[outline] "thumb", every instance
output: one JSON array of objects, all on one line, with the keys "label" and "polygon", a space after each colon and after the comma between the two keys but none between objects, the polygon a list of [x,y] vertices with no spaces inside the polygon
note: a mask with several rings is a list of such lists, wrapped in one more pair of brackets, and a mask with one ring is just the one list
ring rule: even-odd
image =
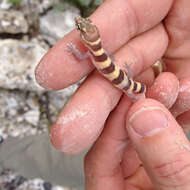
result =
[{"label": "thumb", "polygon": [[180,127],[171,114],[163,105],[158,102],[154,100],[149,99],[145,99],[138,102],[131,107],[127,115],[127,127],[129,135],[136,150],[142,162],[144,167],[151,179],[156,189],[163,190],[173,189],[177,190],[181,189],[186,190],[190,190],[190,145],[188,140]]}]

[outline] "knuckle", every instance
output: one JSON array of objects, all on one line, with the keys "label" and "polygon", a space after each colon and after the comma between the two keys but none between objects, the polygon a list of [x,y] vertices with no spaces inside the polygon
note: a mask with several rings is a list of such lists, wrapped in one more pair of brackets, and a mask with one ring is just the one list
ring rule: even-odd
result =
[{"label": "knuckle", "polygon": [[170,162],[160,164],[154,167],[154,170],[157,176],[157,178],[162,185],[165,186],[173,187],[182,186],[188,183],[190,183],[190,178],[187,176],[190,176],[190,160],[178,158],[176,158]]}]

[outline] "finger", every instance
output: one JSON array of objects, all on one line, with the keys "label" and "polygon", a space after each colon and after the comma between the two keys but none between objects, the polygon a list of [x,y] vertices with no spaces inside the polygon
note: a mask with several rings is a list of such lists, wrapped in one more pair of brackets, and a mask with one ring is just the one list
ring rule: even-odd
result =
[{"label": "finger", "polygon": [[130,138],[134,146],[137,151],[139,156],[142,161],[145,168],[148,174],[152,180],[154,185],[156,189],[164,190],[169,189],[189,189],[190,181],[189,182],[190,162],[190,146],[189,142],[186,137],[181,128],[177,123],[171,114],[163,105],[158,102],[151,99],[145,99],[138,102],[131,107],[127,115],[127,127]]},{"label": "finger", "polygon": [[96,72],[95,72],[87,78],[80,87],[77,91],[72,97],[66,106],[58,117],[56,121],[51,128],[51,140],[54,146],[61,151],[68,153],[77,153],[81,151],[91,145],[97,138],[101,132],[103,128],[105,122],[109,114],[118,102],[121,95],[121,92],[115,88]]},{"label": "finger", "polygon": [[93,146],[93,147],[88,153],[85,158],[85,162],[86,190],[91,189],[97,190],[100,189],[109,190],[121,188],[121,190],[124,184],[126,188],[135,189],[134,186],[136,186],[148,189],[152,186],[150,180],[142,167],[139,168],[140,162],[138,157],[129,142],[125,127],[125,116],[131,104],[131,103],[126,96],[123,96],[116,109],[112,112],[100,137],[97,141]]},{"label": "finger", "polygon": [[[98,27],[100,31],[105,49],[110,52],[114,52],[123,45],[130,39],[137,35],[142,33],[150,29],[159,23],[166,16],[169,9],[173,0],[157,1],[153,3],[151,0],[134,1],[118,0],[119,1],[112,0],[105,2],[91,17],[94,22]],[[83,63],[78,63],[74,56],[70,56],[65,50],[67,43],[73,42],[80,49],[84,51],[84,46],[81,44],[78,33],[75,30],[67,35],[52,48],[44,57],[36,69],[36,79],[39,84],[46,88],[51,89],[60,89],[72,84],[80,79],[89,73],[94,68],[87,61]],[[110,15],[107,17],[103,16],[105,15]]]},{"label": "finger", "polygon": [[[91,75],[82,85],[64,109],[53,126],[51,130],[51,139],[54,146],[58,149],[65,152],[78,152],[92,144],[96,139],[100,133],[107,117],[111,111],[115,106],[119,100],[121,95],[121,91],[115,88],[109,81],[102,77],[99,73],[95,72],[96,73]],[[160,25],[138,37],[131,41],[128,46],[124,47],[119,51],[115,55],[116,60],[120,60],[118,62],[123,69],[125,65],[122,65],[126,59],[132,60],[138,53],[136,52],[145,50],[143,43],[151,43],[153,37],[157,36],[157,39],[161,39],[158,47],[155,43],[149,46],[149,49],[143,52],[146,57],[145,62],[150,64],[155,60],[159,59],[160,53],[156,54],[152,54],[151,59],[149,56],[151,51],[162,52],[161,50],[167,40],[163,37],[164,34],[163,29]],[[71,115],[78,110],[84,109],[84,105],[86,105],[85,111],[86,115],[81,117],[79,121],[77,116],[74,120],[69,120],[65,123],[62,118],[66,116],[71,117]],[[137,66],[133,65],[130,67],[137,70]],[[140,63],[145,63],[139,61],[139,63],[139,67],[143,67]],[[86,128],[83,128],[85,124]],[[72,135],[74,131],[75,135]],[[138,48],[141,47],[142,49]],[[131,51],[129,50],[134,49]]]},{"label": "finger", "polygon": [[149,87],[153,84],[155,77],[154,72],[152,68],[149,68],[147,69],[138,75],[137,74],[137,78],[136,76],[135,79],[136,81],[140,81],[146,85],[148,87]]},{"label": "finger", "polygon": [[[106,123],[106,125],[101,135],[92,148],[88,153],[85,158],[85,174],[86,190],[91,189],[97,190],[100,189],[109,190],[121,188],[121,190],[124,185],[124,177],[122,173],[121,161],[122,161],[125,150],[126,148],[129,155],[134,155],[133,151],[130,147],[128,150],[129,142],[125,127],[125,116],[131,104],[131,103],[126,96],[124,96],[115,110],[110,114],[109,118]],[[130,169],[130,174],[135,169],[136,171],[139,164],[135,162],[135,155],[132,161],[132,158],[129,164],[133,164]]]},{"label": "finger", "polygon": [[164,60],[165,64],[166,63],[168,71],[175,73],[178,78],[181,79],[190,76],[189,62],[190,60],[189,52],[190,46],[190,26],[188,21],[190,18],[190,4],[189,0],[176,0],[174,2],[170,12],[167,17],[165,21],[165,26],[167,30],[170,37],[170,42]]},{"label": "finger", "polygon": [[165,73],[161,73],[156,79],[153,85],[148,89],[147,93],[147,97],[152,98],[157,100],[163,104],[168,108],[171,108],[172,104],[173,105],[177,98],[179,90],[179,82],[177,78],[174,74],[167,72],[163,72]]},{"label": "finger", "polygon": [[177,117],[177,122],[178,122],[180,126],[182,126],[183,129],[185,133],[188,133],[190,130],[190,110],[182,114]]},{"label": "finger", "polygon": [[[165,30],[164,29],[162,24],[159,24],[150,30],[131,40],[118,51],[117,53],[123,55],[118,58],[118,63],[116,60],[116,64],[125,69],[125,64],[127,63],[132,71],[134,76],[136,76],[148,68],[154,63],[161,57],[162,57],[165,52],[167,48],[168,41],[168,37]],[[147,44],[149,44],[149,46],[147,49]],[[150,80],[151,80],[150,76],[152,76],[150,74],[149,79]],[[158,41],[154,43],[155,40]]]},{"label": "finger", "polygon": [[184,79],[181,79],[179,86],[180,86],[180,88],[179,93],[177,99],[175,103],[170,110],[172,114],[173,114],[175,118],[176,117],[185,112],[189,110],[190,110],[190,89],[189,91],[190,87],[190,77]]},{"label": "finger", "polygon": [[125,189],[134,190],[142,190],[140,189],[147,190],[154,190],[152,183],[144,168],[142,166],[140,167],[139,167],[135,173],[136,174],[134,174],[126,179],[125,184]]},{"label": "finger", "polygon": [[127,146],[123,155],[123,160],[122,158],[121,164],[120,162],[123,172],[123,176],[127,181],[131,176],[135,176],[136,173],[139,168],[142,164],[142,163],[137,154],[130,141]]}]

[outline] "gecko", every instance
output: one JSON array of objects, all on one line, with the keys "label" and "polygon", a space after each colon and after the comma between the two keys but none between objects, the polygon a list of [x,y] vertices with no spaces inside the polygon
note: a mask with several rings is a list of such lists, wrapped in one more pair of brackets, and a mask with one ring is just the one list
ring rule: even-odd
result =
[{"label": "gecko", "polygon": [[127,65],[126,72],[114,63],[114,58],[111,56],[103,49],[100,36],[99,31],[96,25],[95,26],[89,18],[84,18],[79,16],[75,18],[75,24],[78,31],[79,31],[80,37],[83,43],[88,49],[88,50],[85,54],[81,54],[81,52],[76,48],[74,44],[70,43],[67,44],[67,49],[70,53],[75,55],[80,61],[90,57],[94,65],[99,72],[115,86],[124,92],[127,96],[131,98],[134,102],[138,100],[136,96],[136,94],[141,94],[139,93],[145,94],[146,90],[146,86],[143,83],[133,80],[130,68]]}]

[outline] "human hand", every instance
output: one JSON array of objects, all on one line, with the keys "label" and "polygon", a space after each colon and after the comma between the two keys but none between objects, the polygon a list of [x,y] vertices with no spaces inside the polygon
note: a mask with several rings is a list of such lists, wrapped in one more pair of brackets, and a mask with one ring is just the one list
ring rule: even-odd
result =
[{"label": "human hand", "polygon": [[164,190],[190,190],[190,144],[183,131],[169,111],[163,105],[156,101],[151,99],[145,99],[137,102],[129,109],[130,105],[127,98],[123,97],[116,109],[111,114],[101,135],[86,156],[85,161],[86,190],[116,190],[114,189],[121,190],[151,190],[155,189]]},{"label": "human hand", "polygon": [[[175,1],[169,0],[152,2],[151,0],[134,1],[118,0],[108,0],[90,17],[99,28],[103,42],[104,48],[110,52],[112,52],[122,68],[124,63],[135,63],[130,66],[135,76],[144,71],[141,75],[141,79],[147,84],[151,84],[154,79],[153,73],[149,67],[161,57],[163,57],[169,71],[172,71],[175,75],[168,73],[164,73],[157,78],[155,83],[148,91],[147,95],[160,101],[168,107],[177,116],[183,127],[183,121],[188,121],[188,116],[189,112],[183,113],[189,109],[190,103],[188,93],[189,81],[188,77],[182,80],[180,86],[181,91],[178,96],[179,80],[185,77],[189,76],[190,69],[188,69],[187,64],[189,60],[188,54],[189,46],[189,34],[190,28],[188,22],[190,15],[189,4],[188,0]],[[67,153],[75,153],[79,152],[93,143],[97,139],[103,128],[105,122],[111,111],[116,107],[121,96],[121,92],[96,72],[95,70],[83,83],[63,110],[51,129],[51,139],[54,146],[58,149]],[[82,63],[77,62],[74,56],[69,55],[65,50],[66,44],[72,42],[84,50],[77,32],[75,30],[66,36],[51,49],[42,60],[36,70],[36,78],[39,83],[46,88],[56,90],[64,88],[77,81],[88,74],[94,69],[93,65],[88,62]],[[185,106],[179,103],[186,100]],[[164,25],[162,21],[165,17]],[[176,101],[177,95],[179,99]]]}]

